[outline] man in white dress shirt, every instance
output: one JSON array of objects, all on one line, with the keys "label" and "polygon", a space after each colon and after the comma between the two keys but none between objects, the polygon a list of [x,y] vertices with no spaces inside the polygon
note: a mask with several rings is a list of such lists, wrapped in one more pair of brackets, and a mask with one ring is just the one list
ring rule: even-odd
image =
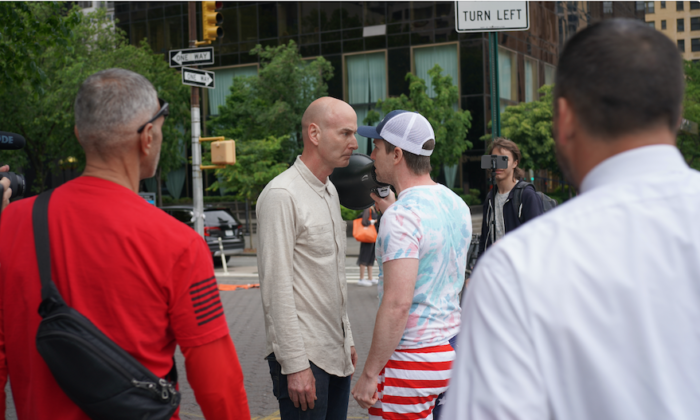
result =
[{"label": "man in white dress shirt", "polygon": [[580,192],[579,196],[510,234],[489,249],[475,270],[462,304],[464,317],[443,419],[516,419],[617,420],[700,419],[700,173],[689,168],[675,144],[684,90],[682,60],[674,45],[666,36],[641,22],[629,20],[608,20],[583,29],[568,42],[560,58],[554,94],[555,143],[561,170]]}]

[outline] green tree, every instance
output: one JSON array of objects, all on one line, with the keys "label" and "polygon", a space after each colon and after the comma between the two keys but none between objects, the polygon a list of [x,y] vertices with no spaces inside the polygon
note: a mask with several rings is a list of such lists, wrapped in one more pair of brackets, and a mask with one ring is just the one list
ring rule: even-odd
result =
[{"label": "green tree", "polygon": [[[537,101],[525,102],[506,108],[501,116],[502,132],[503,136],[515,142],[519,146],[522,156],[519,167],[526,170],[531,169],[546,169],[559,173],[554,150],[554,142],[552,131],[553,110],[552,105],[553,85],[545,85],[539,89],[540,97]],[[491,135],[486,136],[490,142]]]},{"label": "green tree", "polygon": [[209,189],[216,190],[223,186],[227,189],[231,189],[236,200],[244,201],[249,200],[254,202],[267,184],[275,177],[288,168],[288,164],[283,160],[285,153],[283,146],[288,138],[269,136],[265,139],[241,141],[236,143],[236,164],[216,171],[221,180],[213,183]]},{"label": "green tree", "polygon": [[[60,161],[75,160],[78,170],[83,170],[85,162],[84,153],[73,133],[74,121],[73,103],[81,83],[91,74],[108,68],[117,67],[131,70],[143,75],[152,82],[161,98],[170,103],[170,118],[163,128],[163,143],[159,170],[166,174],[183,163],[182,149],[187,143],[189,124],[188,90],[181,83],[179,73],[171,69],[161,56],[153,53],[147,43],[143,42],[140,47],[129,45],[123,31],[114,28],[103,10],[99,10],[80,20],[63,43],[45,43],[41,37],[49,34],[37,33],[39,45],[49,45],[44,50],[37,52],[29,50],[28,55],[46,77],[33,81],[27,78],[20,82],[7,85],[0,93],[0,126],[6,131],[17,132],[25,137],[27,144],[21,151],[0,151],[0,161],[10,164],[14,170],[31,166],[37,174],[33,192],[41,192],[45,187],[49,174],[59,168]],[[25,5],[35,18],[51,20],[52,4],[38,2]],[[40,89],[34,84],[38,80]]]},{"label": "green tree", "polygon": [[[686,119],[696,123],[700,123],[700,64],[689,61],[684,61],[684,67],[686,84],[683,107],[683,117]],[[700,170],[700,135],[694,134],[683,131],[677,136],[677,144],[679,149],[682,153],[688,165],[695,169]]]},{"label": "green tree", "polygon": [[40,6],[32,6],[26,2],[0,2],[0,57],[0,86],[4,90],[9,85],[22,83],[27,81],[35,88],[35,94],[44,94],[43,83],[48,77],[37,61],[43,51],[56,45],[66,46],[72,35],[73,28],[81,22],[82,15],[78,9],[68,9],[66,3],[52,2],[45,2]]},{"label": "green tree", "polygon": [[250,55],[258,55],[260,62],[260,69],[257,76],[235,78],[225,104],[219,108],[219,115],[209,122],[211,131],[217,135],[223,135],[239,141],[286,136],[285,147],[288,151],[286,162],[291,163],[302,148],[301,133],[301,119],[308,105],[314,100],[327,94],[327,81],[333,76],[333,66],[322,57],[309,62],[303,60],[293,40],[286,45],[264,48],[260,45],[251,51]]},{"label": "green tree", "polygon": [[233,192],[238,199],[256,201],[259,194],[268,182],[288,167],[302,150],[301,121],[304,112],[312,101],[327,94],[327,82],[333,75],[333,66],[321,56],[311,62],[303,61],[294,41],[286,45],[262,48],[259,44],[251,53],[260,56],[261,67],[257,76],[235,78],[225,104],[219,108],[219,116],[211,119],[209,126],[213,134],[236,140],[237,164],[215,171],[221,181],[213,183],[210,189],[217,189],[221,186]]},{"label": "green tree", "polygon": [[[404,110],[417,112],[426,117],[431,124],[435,132],[436,147],[431,157],[431,163],[433,167],[432,176],[436,178],[442,165],[453,165],[458,164],[463,153],[474,145],[466,139],[467,132],[471,127],[471,116],[468,110],[455,110],[454,106],[459,100],[458,88],[452,84],[452,79],[450,75],[442,75],[442,68],[436,64],[428,73],[432,79],[433,90],[437,93],[435,98],[430,98],[426,92],[427,88],[425,81],[412,73],[407,73],[406,78],[409,82],[409,97],[403,94],[399,97],[378,101],[376,107],[386,114],[394,110]],[[370,110],[364,121],[365,124],[373,125],[381,119],[378,111]]]}]

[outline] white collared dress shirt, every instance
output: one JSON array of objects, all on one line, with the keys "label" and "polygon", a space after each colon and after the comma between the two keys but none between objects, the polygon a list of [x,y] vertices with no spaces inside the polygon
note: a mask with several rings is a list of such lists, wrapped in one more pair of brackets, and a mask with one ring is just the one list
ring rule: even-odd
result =
[{"label": "white collared dress shirt", "polygon": [[459,335],[456,360],[442,418],[453,420],[461,419],[670,420],[700,419],[700,173],[689,168],[676,147],[655,145],[634,149],[611,157],[594,168],[582,181],[581,195],[516,230],[490,248],[478,263],[463,301],[463,324]]}]

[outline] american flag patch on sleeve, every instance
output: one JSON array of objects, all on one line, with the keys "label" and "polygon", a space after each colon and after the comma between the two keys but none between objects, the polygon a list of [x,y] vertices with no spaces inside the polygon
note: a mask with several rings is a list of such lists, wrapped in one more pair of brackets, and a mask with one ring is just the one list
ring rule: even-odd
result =
[{"label": "american flag patch on sleeve", "polygon": [[223,307],[221,302],[216,278],[213,276],[209,278],[191,285],[189,291],[193,305],[196,319],[199,327],[223,315]]}]

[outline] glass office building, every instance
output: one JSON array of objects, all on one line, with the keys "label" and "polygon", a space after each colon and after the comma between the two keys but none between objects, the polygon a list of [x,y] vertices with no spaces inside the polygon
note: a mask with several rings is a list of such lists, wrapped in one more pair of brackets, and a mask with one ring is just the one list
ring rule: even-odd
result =
[{"label": "glass office building", "polygon": [[[215,64],[208,68],[216,72],[216,90],[203,89],[202,106],[204,118],[213,115],[224,101],[234,76],[257,74],[258,57],[249,53],[256,45],[280,45],[294,39],[304,57],[322,56],[333,64],[335,76],[328,82],[330,95],[348,102],[356,109],[359,123],[378,100],[409,93],[405,73],[412,72],[430,83],[427,71],[437,63],[451,76],[460,93],[459,107],[472,113],[472,125],[467,137],[475,146],[462,157],[462,165],[442,171],[438,181],[457,187],[485,189],[485,175],[480,168],[480,159],[486,144],[478,139],[486,133],[490,114],[488,33],[459,34],[455,30],[455,2],[223,2],[224,37],[215,42]],[[530,2],[530,30],[499,33],[499,78],[501,110],[508,105],[537,100],[539,87],[553,82],[559,47],[558,19],[555,2]],[[154,51],[166,54],[168,50],[188,47],[187,2],[115,2],[114,17],[134,45],[147,38]],[[369,152],[369,142],[358,137],[362,151]]]}]

